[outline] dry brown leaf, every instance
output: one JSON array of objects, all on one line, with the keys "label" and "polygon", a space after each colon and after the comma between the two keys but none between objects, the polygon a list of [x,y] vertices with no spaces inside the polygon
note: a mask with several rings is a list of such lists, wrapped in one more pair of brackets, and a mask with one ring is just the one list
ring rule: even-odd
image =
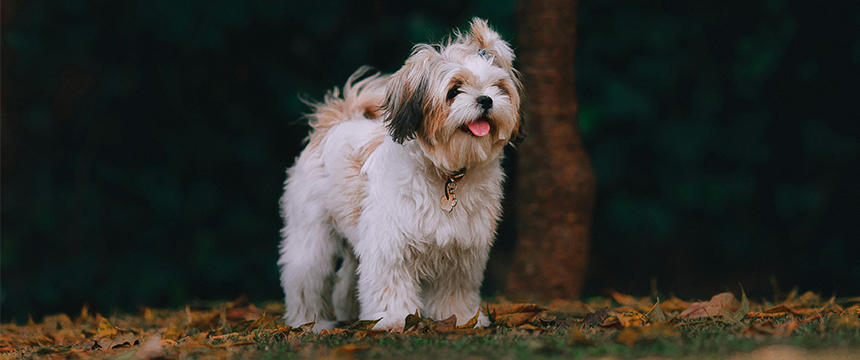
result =
[{"label": "dry brown leaf", "polygon": [[772,313],[764,312],[748,312],[746,315],[747,318],[760,319],[783,318],[791,315],[790,313],[784,312],[776,312]]},{"label": "dry brown leaf", "polygon": [[91,348],[94,349],[108,350],[120,347],[126,347],[140,344],[139,341],[135,334],[128,332],[124,332],[119,334],[103,337],[95,340]]},{"label": "dry brown leaf", "polygon": [[144,310],[143,314],[143,318],[148,321],[152,321],[154,318],[154,316],[151,309],[149,307],[145,307]]},{"label": "dry brown leaf", "polygon": [[669,299],[661,302],[661,308],[665,311],[671,312],[684,310],[690,307],[691,303],[682,300],[674,296]]},{"label": "dry brown leaf", "polygon": [[741,332],[748,337],[754,337],[766,335],[771,336],[780,336],[782,337],[789,336],[801,323],[795,320],[779,324],[771,320],[769,320],[764,322],[756,324],[752,324]]},{"label": "dry brown leaf", "polygon": [[353,323],[348,327],[351,330],[368,330],[373,329],[373,328],[378,322],[382,320],[381,317],[380,319],[372,320],[360,320]]},{"label": "dry brown leaf", "polygon": [[176,340],[180,339],[183,333],[183,328],[177,325],[172,325],[163,333],[163,338],[169,340]]},{"label": "dry brown leaf", "polygon": [[645,325],[648,320],[644,315],[636,311],[626,311],[624,312],[610,312],[610,316],[605,319],[601,325],[602,327],[609,328],[617,328],[640,327]]},{"label": "dry brown leaf", "polygon": [[591,311],[586,304],[581,301],[564,300],[560,299],[555,299],[546,307],[551,311],[564,313],[569,314],[576,316],[584,316]]},{"label": "dry brown leaf", "polygon": [[664,322],[668,320],[660,305],[659,298],[651,309],[647,314],[647,317],[650,323]]},{"label": "dry brown leaf", "polygon": [[586,314],[586,315],[583,319],[583,323],[590,326],[596,326],[602,324],[605,319],[609,316],[608,310],[609,309],[605,308],[600,309],[600,310]]},{"label": "dry brown leaf", "polygon": [[494,312],[498,316],[507,314],[520,313],[536,313],[545,310],[544,308],[538,305],[534,304],[499,304],[495,305],[491,304],[489,306],[490,310]]},{"label": "dry brown leaf", "polygon": [[456,315],[451,315],[449,318],[435,322],[435,331],[451,331],[456,329]]},{"label": "dry brown leaf", "polygon": [[462,329],[469,329],[473,328],[477,325],[477,321],[480,314],[480,308],[476,313],[469,321],[462,325],[457,328]]},{"label": "dry brown leaf", "polygon": [[111,324],[107,319],[103,317],[98,313],[96,317],[97,321],[97,331],[94,337],[97,338],[101,338],[110,336],[118,334],[118,329]]},{"label": "dry brown leaf", "polygon": [[611,298],[618,303],[622,305],[629,306],[636,306],[639,302],[633,296],[620,293],[614,290],[609,290],[608,293]]},{"label": "dry brown leaf", "polygon": [[263,315],[263,311],[258,308],[252,304],[246,307],[232,308],[226,311],[225,317],[228,321],[249,320],[257,320]]},{"label": "dry brown leaf", "polygon": [[539,313],[535,312],[517,312],[515,313],[511,313],[499,316],[497,316],[496,320],[496,324],[507,327],[516,327],[530,321]]},{"label": "dry brown leaf", "polygon": [[728,292],[724,292],[716,295],[706,302],[697,302],[692,304],[677,317],[683,319],[693,319],[705,317],[711,317],[721,315],[725,312],[731,312],[737,310],[739,305],[734,295]]},{"label": "dry brown leaf", "polygon": [[211,340],[222,340],[233,336],[237,336],[241,335],[237,332],[233,332],[233,333],[224,334],[210,337]]},{"label": "dry brown leaf", "polygon": [[188,326],[202,330],[212,329],[217,327],[220,322],[221,314],[219,311],[201,312],[193,312],[188,311],[187,316],[192,320],[188,322]]},{"label": "dry brown leaf", "polygon": [[383,336],[390,335],[390,332],[385,330],[362,330],[355,332],[354,337],[355,339],[373,338]]},{"label": "dry brown leaf", "polygon": [[333,329],[327,329],[321,330],[320,335],[340,335],[351,332],[350,331],[350,330],[343,328],[337,328]]},{"label": "dry brown leaf", "polygon": [[524,324],[519,326],[518,329],[522,330],[533,331],[531,332],[538,331],[543,331],[543,329],[528,323],[526,323]]},{"label": "dry brown leaf", "polygon": [[818,307],[821,303],[821,299],[819,295],[810,291],[808,291],[797,297],[786,301],[785,304],[793,308],[814,307]]},{"label": "dry brown leaf", "polygon": [[796,315],[803,315],[802,313],[792,308],[785,305],[777,305],[779,306],[772,307],[764,310],[765,313],[782,313]]}]

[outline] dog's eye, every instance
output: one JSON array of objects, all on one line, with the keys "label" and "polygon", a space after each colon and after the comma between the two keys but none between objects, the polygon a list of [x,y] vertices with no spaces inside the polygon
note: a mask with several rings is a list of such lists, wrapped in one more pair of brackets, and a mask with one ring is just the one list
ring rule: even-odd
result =
[{"label": "dog's eye", "polygon": [[504,82],[499,82],[499,83],[495,85],[500,89],[501,93],[505,95],[510,96],[510,93],[508,88]]},{"label": "dog's eye", "polygon": [[446,95],[447,100],[451,100],[458,95],[461,91],[460,92],[460,87],[459,85],[455,85],[448,91],[447,96]]}]

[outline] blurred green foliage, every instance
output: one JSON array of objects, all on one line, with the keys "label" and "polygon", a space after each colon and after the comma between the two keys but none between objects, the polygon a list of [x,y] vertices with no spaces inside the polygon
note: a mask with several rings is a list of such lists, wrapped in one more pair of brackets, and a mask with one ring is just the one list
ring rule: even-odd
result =
[{"label": "blurred green foliage", "polygon": [[[244,293],[254,298],[281,297],[276,266],[279,220],[277,204],[285,169],[301,149],[308,128],[298,119],[305,110],[298,95],[317,98],[364,63],[388,72],[399,68],[413,43],[441,39],[451,28],[464,26],[471,16],[487,17],[516,48],[516,20],[513,1],[330,2],[150,1],[16,1],[3,2],[2,43],[2,282],[0,288],[3,321],[58,311],[76,311],[84,303],[100,311],[180,304],[194,298],[225,298]],[[599,181],[588,293],[611,287],[626,291],[647,291],[650,277],[658,277],[661,289],[689,296],[706,295],[742,280],[752,294],[767,288],[769,276],[808,288],[842,294],[860,291],[856,189],[858,161],[856,91],[853,83],[860,58],[860,12],[799,1],[773,1],[635,2],[584,1],[580,5],[576,65],[582,131]],[[489,267],[485,292],[500,293],[515,236],[510,202]]]}]

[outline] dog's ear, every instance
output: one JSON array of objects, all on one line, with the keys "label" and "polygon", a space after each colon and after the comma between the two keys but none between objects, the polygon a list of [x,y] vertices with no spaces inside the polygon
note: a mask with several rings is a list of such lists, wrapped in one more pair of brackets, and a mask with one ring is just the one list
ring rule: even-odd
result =
[{"label": "dog's ear", "polygon": [[402,68],[393,74],[386,88],[385,100],[381,108],[383,112],[384,119],[393,140],[399,143],[415,138],[416,134],[423,126],[425,114],[429,107],[429,103],[427,71],[431,61],[438,53],[432,48],[428,46],[418,46]]},{"label": "dog's ear", "polygon": [[470,27],[470,34],[471,42],[477,45],[479,49],[484,49],[492,57],[495,64],[504,69],[510,71],[514,60],[514,54],[509,44],[501,38],[499,34],[490,28],[486,20],[475,17],[471,20]]},{"label": "dog's ear", "polygon": [[524,91],[523,85],[520,78],[521,74],[516,69],[511,69],[510,74],[516,90],[516,96],[511,97],[517,108],[517,119],[515,127],[512,134],[511,144],[516,145],[526,140],[527,134],[526,120],[527,98],[523,97]]},{"label": "dog's ear", "polygon": [[524,112],[522,108],[518,111],[517,118],[518,116],[516,127],[513,132],[513,136],[510,144],[516,145],[523,142],[527,137],[527,130],[525,124],[525,116]]}]

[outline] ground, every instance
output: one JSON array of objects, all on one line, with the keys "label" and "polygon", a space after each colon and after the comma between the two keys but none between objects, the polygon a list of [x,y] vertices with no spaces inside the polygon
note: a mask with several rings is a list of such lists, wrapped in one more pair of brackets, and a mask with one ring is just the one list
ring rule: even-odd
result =
[{"label": "ground", "polygon": [[84,358],[155,359],[240,358],[424,358],[428,359],[449,358],[584,358],[593,357],[626,358],[649,357],[653,358],[822,359],[860,358],[860,298],[822,298],[810,292],[799,295],[795,291],[779,301],[750,302],[741,290],[740,300],[732,293],[721,293],[706,301],[689,302],[676,298],[636,297],[610,291],[605,296],[578,301],[558,300],[541,304],[515,303],[500,299],[489,299],[484,309],[494,322],[488,329],[474,329],[468,326],[455,327],[456,319],[433,321],[414,315],[407,316],[405,329],[395,332],[370,330],[374,321],[360,321],[317,334],[310,331],[312,324],[292,328],[282,324],[283,305],[279,302],[251,303],[246,299],[189,305],[182,309],[164,310],[144,308],[137,314],[114,314],[107,317],[82,309],[81,314],[47,316],[38,323],[31,320],[26,324],[1,324],[0,329],[0,359],[23,358],[46,359]]}]

